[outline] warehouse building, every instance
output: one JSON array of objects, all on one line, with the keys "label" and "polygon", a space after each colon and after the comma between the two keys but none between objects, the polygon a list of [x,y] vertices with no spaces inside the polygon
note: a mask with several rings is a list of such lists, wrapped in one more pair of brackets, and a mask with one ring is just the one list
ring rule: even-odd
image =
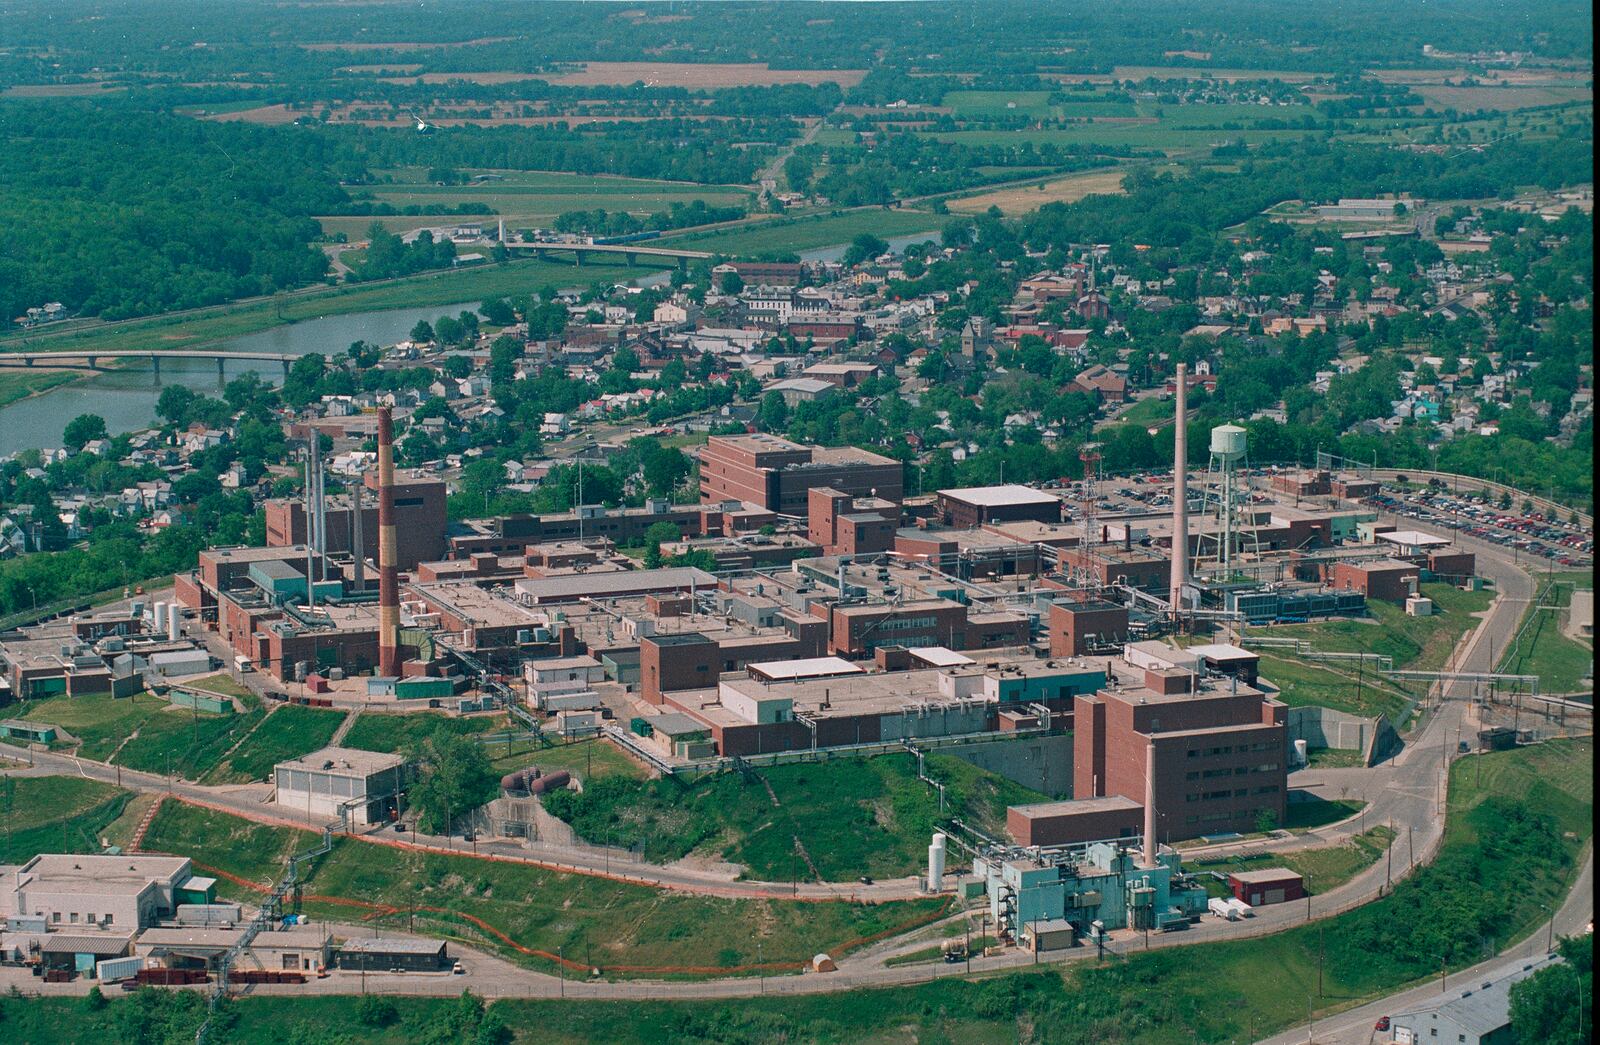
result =
[{"label": "warehouse building", "polygon": [[0,866],[0,919],[26,930],[83,932],[99,930],[129,932],[149,927],[158,920],[172,917],[178,903],[203,902],[214,882],[204,879],[187,899],[183,889],[194,879],[188,858],[137,854],[117,855],[75,855],[41,854],[18,866]]},{"label": "warehouse building", "polygon": [[712,436],[699,452],[701,501],[705,502],[742,501],[770,512],[797,517],[806,515],[809,490],[826,486],[853,497],[878,497],[899,503],[903,496],[903,465],[888,457],[851,447],[829,448],[801,445],[771,434],[757,433],[744,435]]},{"label": "warehouse building", "polygon": [[974,528],[991,523],[1030,521],[1045,523],[1059,523],[1062,519],[1062,501],[1052,494],[1019,484],[1006,484],[993,486],[949,489],[937,491],[937,503],[940,520],[946,525],[960,529]]},{"label": "warehouse building", "polygon": [[[1393,1015],[1390,1034],[1397,1045],[1508,1045],[1520,1040],[1510,1024],[1510,993],[1514,985],[1563,960],[1560,956],[1546,956],[1526,963],[1523,967],[1487,984],[1455,993],[1441,1000]],[[1579,1006],[1588,1004],[1582,999],[1575,999]]]}]

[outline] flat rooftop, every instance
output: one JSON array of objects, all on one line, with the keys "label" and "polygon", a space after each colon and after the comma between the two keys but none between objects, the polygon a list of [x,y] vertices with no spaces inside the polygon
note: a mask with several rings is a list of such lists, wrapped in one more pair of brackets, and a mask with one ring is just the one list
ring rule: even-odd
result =
[{"label": "flat rooftop", "polygon": [[277,763],[277,768],[282,768],[314,772],[324,772],[344,776],[368,776],[403,765],[407,760],[403,755],[329,746],[297,758]]},{"label": "flat rooftop", "polygon": [[536,603],[566,599],[607,598],[644,592],[699,588],[716,588],[717,580],[712,574],[694,567],[669,567],[652,570],[639,570],[600,574],[575,574],[557,577],[525,578],[514,582],[519,596]]},{"label": "flat rooftop", "polygon": [[463,619],[468,624],[487,627],[507,627],[532,626],[538,623],[528,609],[509,598],[470,582],[413,582],[404,586],[407,590]]},{"label": "flat rooftop", "polygon": [[992,486],[945,489],[938,491],[939,496],[982,507],[997,507],[1031,505],[1060,505],[1061,499],[1050,493],[1019,484],[1002,484]]},{"label": "flat rooftop", "polygon": [[1299,881],[1303,877],[1298,873],[1286,868],[1279,867],[1247,871],[1229,872],[1229,877],[1242,883],[1249,884],[1267,884],[1284,881]]},{"label": "flat rooftop", "polygon": [[812,678],[836,677],[865,674],[864,669],[859,665],[838,657],[823,657],[753,663],[747,665],[753,677],[764,677],[772,681],[791,681]]},{"label": "flat rooftop", "polygon": [[1407,547],[1433,547],[1447,545],[1451,542],[1447,539],[1415,530],[1400,530],[1374,534],[1376,540]]},{"label": "flat rooftop", "polygon": [[1090,814],[1114,812],[1129,812],[1143,809],[1142,805],[1126,797],[1114,795],[1081,799],[1027,804],[1008,807],[1009,811],[1030,819],[1082,814]]}]

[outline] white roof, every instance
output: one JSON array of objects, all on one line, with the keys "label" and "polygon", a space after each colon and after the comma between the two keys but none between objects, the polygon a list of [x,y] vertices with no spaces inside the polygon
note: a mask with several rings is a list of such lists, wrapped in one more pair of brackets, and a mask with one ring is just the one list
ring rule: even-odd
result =
[{"label": "white roof", "polygon": [[1188,652],[1209,660],[1218,661],[1245,660],[1259,660],[1258,655],[1234,645],[1228,644],[1203,644],[1188,647]]},{"label": "white roof", "polygon": [[909,651],[913,657],[935,667],[947,667],[967,665],[975,663],[973,659],[946,647],[930,647],[914,648]]},{"label": "white roof", "polygon": [[979,506],[990,507],[1031,504],[1059,503],[1059,499],[1051,494],[1018,484],[1005,484],[991,486],[938,490],[939,495]]},{"label": "white roof", "polygon": [[748,666],[751,671],[775,680],[795,680],[828,676],[862,674],[864,670],[858,665],[838,657],[829,657],[755,663]]},{"label": "white roof", "polygon": [[1444,545],[1450,543],[1448,539],[1414,530],[1400,530],[1389,532],[1379,533],[1374,536],[1378,539],[1398,545],[1418,547]]}]

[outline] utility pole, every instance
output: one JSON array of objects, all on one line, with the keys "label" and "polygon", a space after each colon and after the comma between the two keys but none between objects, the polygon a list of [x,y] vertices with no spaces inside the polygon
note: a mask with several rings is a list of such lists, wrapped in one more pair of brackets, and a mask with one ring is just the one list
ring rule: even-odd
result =
[{"label": "utility pole", "polygon": [[1396,840],[1392,828],[1392,817],[1388,822],[1391,837],[1387,849],[1387,855],[1386,878],[1385,886],[1386,890],[1392,888],[1392,870],[1393,854]]}]

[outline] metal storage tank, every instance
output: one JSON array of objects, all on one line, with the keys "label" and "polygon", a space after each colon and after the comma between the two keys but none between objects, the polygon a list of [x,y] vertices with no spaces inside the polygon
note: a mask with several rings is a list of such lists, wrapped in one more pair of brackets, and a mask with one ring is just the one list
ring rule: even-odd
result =
[{"label": "metal storage tank", "polygon": [[569,773],[565,770],[555,770],[549,774],[537,777],[529,782],[528,789],[531,794],[537,795],[564,788],[569,782],[571,778]]},{"label": "metal storage tank", "polygon": [[164,601],[156,601],[153,606],[153,620],[155,632],[165,632],[168,626],[168,604]]},{"label": "metal storage tank", "polygon": [[168,609],[168,639],[175,642],[181,638],[181,615],[176,605],[170,605]]},{"label": "metal storage tank", "polygon": [[1243,457],[1246,451],[1247,431],[1240,426],[1225,424],[1214,427],[1211,432],[1210,452],[1215,455],[1229,459],[1236,460]]},{"label": "metal storage tank", "polygon": [[1308,742],[1304,739],[1296,739],[1294,742],[1294,755],[1296,763],[1300,765],[1308,765]]}]

